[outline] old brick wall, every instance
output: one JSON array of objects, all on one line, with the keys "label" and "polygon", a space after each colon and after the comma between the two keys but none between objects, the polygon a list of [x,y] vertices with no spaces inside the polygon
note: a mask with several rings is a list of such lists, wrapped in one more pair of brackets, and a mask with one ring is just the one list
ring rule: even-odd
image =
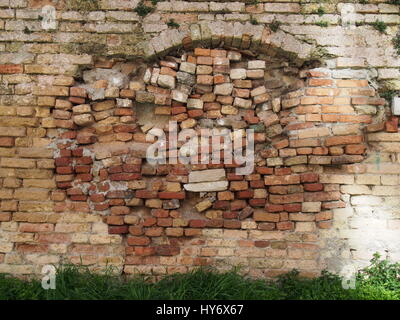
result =
[{"label": "old brick wall", "polygon": [[[110,264],[127,273],[145,272],[156,275],[184,271],[199,265],[212,265],[220,268],[241,265],[254,276],[272,276],[296,267],[306,275],[315,275],[324,267],[336,272],[348,265],[364,265],[377,250],[395,260],[400,259],[399,167],[400,142],[397,117],[392,116],[389,105],[378,93],[400,89],[399,74],[400,60],[392,41],[398,31],[400,6],[379,0],[370,0],[366,3],[281,1],[194,2],[176,1],[140,2],[136,0],[76,0],[72,1],[2,0],[0,4],[0,196],[0,272],[19,274],[39,274],[43,265],[64,262],[83,263],[96,270]],[[210,123],[237,129],[253,128],[256,132],[256,161],[254,173],[244,176],[234,175],[232,166],[222,165],[149,167],[143,156],[145,133],[154,125],[163,125],[166,119],[177,120],[181,128],[204,128]],[[186,191],[191,181],[214,182],[212,177],[190,180],[194,172],[206,177],[209,170],[222,170],[223,189],[201,189],[202,193]],[[55,28],[46,29],[47,18],[42,9],[46,4],[56,8]],[[370,24],[378,20],[388,25],[384,34]],[[144,4],[153,10],[141,17],[143,11]]]}]

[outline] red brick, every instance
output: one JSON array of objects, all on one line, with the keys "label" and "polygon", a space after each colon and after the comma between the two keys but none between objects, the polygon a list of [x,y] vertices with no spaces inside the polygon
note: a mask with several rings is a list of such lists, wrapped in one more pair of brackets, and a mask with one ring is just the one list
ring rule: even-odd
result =
[{"label": "red brick", "polygon": [[152,216],[156,217],[157,218],[167,218],[169,216],[169,212],[168,210],[160,209],[152,209],[151,212]]},{"label": "red brick", "polygon": [[143,226],[146,227],[152,226],[156,224],[157,223],[157,219],[153,217],[147,217],[149,218],[145,218],[143,222]]},{"label": "red brick", "polygon": [[86,100],[84,99],[86,98],[78,97],[69,97],[68,100],[69,101],[72,103],[77,104],[84,104]]},{"label": "red brick", "polygon": [[[222,219],[210,219],[212,220],[207,220],[206,223],[206,227],[211,228],[222,228],[224,224],[224,220]],[[195,228],[194,230],[196,230]]]},{"label": "red brick", "polygon": [[379,98],[361,97],[354,97],[351,102],[352,102],[353,105],[384,105],[386,101],[384,98]]},{"label": "red brick", "polygon": [[267,204],[265,207],[266,211],[271,212],[279,212],[283,211],[283,205],[271,204]]},{"label": "red brick", "polygon": [[279,214],[272,213],[260,211],[256,210],[253,214],[253,217],[255,221],[259,221],[274,222],[278,222],[279,220]]},{"label": "red brick", "polygon": [[227,180],[230,181],[238,181],[243,180],[243,176],[241,175],[237,175],[233,173],[228,173],[227,176]]},{"label": "red brick", "polygon": [[78,87],[71,87],[70,90],[70,96],[81,97],[86,98],[87,96],[86,89]]},{"label": "red brick", "polygon": [[93,178],[94,177],[90,174],[86,173],[81,173],[83,174],[78,174],[76,175],[76,179],[77,181],[88,182],[92,180]]},{"label": "red brick", "polygon": [[283,206],[285,211],[290,212],[300,212],[302,208],[302,205],[300,203],[296,203],[294,204],[286,204]]},{"label": "red brick", "polygon": [[325,201],[329,201],[340,200],[341,195],[340,192],[315,192],[307,193],[309,192],[305,193],[304,194],[304,201],[308,202]]},{"label": "red brick", "polygon": [[264,223],[259,223],[258,225],[258,229],[266,231],[270,231],[275,229],[276,227],[276,223],[266,222],[262,222]]},{"label": "red brick", "polygon": [[180,248],[176,246],[166,245],[161,245],[156,247],[155,246],[156,253],[157,255],[164,256],[171,256],[178,255],[180,252]]},{"label": "red brick", "polygon": [[333,80],[329,79],[321,79],[312,78],[308,79],[308,84],[311,86],[317,86],[315,87],[324,86],[332,86],[333,82]]},{"label": "red brick", "polygon": [[0,74],[12,74],[23,73],[23,65],[21,64],[0,64]]},{"label": "red brick", "polygon": [[261,248],[265,248],[270,246],[270,242],[269,241],[261,240],[256,240],[258,241],[254,241],[254,246],[257,247]]},{"label": "red brick", "polygon": [[241,227],[241,222],[236,220],[224,220],[224,228],[231,229],[240,229]]},{"label": "red brick", "polygon": [[158,193],[158,197],[161,199],[185,199],[185,193],[184,191],[180,192],[171,192],[163,191],[165,192],[160,192]]},{"label": "red brick", "polygon": [[142,190],[137,190],[135,193],[136,198],[149,199],[154,199],[158,197],[158,191]]},{"label": "red brick", "polygon": [[348,154],[364,154],[365,150],[366,150],[366,146],[361,144],[357,144],[359,145],[346,145],[345,148],[345,152]]},{"label": "red brick", "polygon": [[172,226],[173,220],[172,218],[158,218],[157,221],[157,225],[164,227],[168,227]]},{"label": "red brick", "polygon": [[332,211],[322,211],[324,212],[320,212],[315,215],[315,220],[318,221],[329,220],[333,219],[333,215]]},{"label": "red brick", "polygon": [[194,219],[189,221],[189,226],[192,228],[204,228],[206,225],[206,220]]},{"label": "red brick", "polygon": [[254,196],[254,191],[250,189],[246,190],[236,192],[236,198],[239,199],[244,199],[253,198]]},{"label": "red brick", "polygon": [[0,147],[10,147],[14,146],[14,138],[10,137],[0,137]]},{"label": "red brick", "polygon": [[38,236],[37,241],[43,243],[66,243],[70,242],[71,238],[71,236],[70,234],[58,233],[40,233],[42,234],[38,234]]},{"label": "red brick", "polygon": [[303,193],[293,193],[295,194],[283,195],[270,195],[270,202],[274,204],[280,204],[293,203],[302,202],[304,201],[304,197]]},{"label": "red brick", "polygon": [[203,110],[199,110],[193,109],[194,110],[189,110],[188,112],[188,116],[191,118],[196,118],[194,119],[201,118],[203,116],[204,112]]},{"label": "red brick", "polygon": [[140,236],[144,234],[143,226],[137,225],[139,226],[134,225],[136,226],[129,226],[128,231],[129,229],[129,233],[135,236]]},{"label": "red brick", "polygon": [[56,170],[57,174],[71,174],[73,173],[73,169],[72,166],[65,166],[61,167],[57,167]]},{"label": "red brick", "polygon": [[80,158],[75,158],[75,163],[78,164],[91,164],[93,163],[93,159],[90,157],[78,157]]},{"label": "red brick", "polygon": [[346,207],[346,203],[342,201],[335,201],[331,202],[326,202],[322,203],[322,209],[329,209],[340,208],[344,208]]},{"label": "red brick", "polygon": [[0,222],[12,221],[11,220],[11,213],[0,212]]},{"label": "red brick", "polygon": [[195,56],[210,56],[211,54],[211,50],[209,49],[199,48],[195,48],[194,51]]},{"label": "red brick", "polygon": [[318,228],[324,229],[328,229],[332,227],[333,226],[333,222],[331,221],[321,221],[317,222],[317,224]]},{"label": "red brick", "polygon": [[399,118],[394,116],[389,119],[389,120],[385,122],[385,131],[388,132],[398,132]]},{"label": "red brick", "polygon": [[128,235],[127,240],[128,245],[137,246],[149,245],[151,241],[150,238],[146,237],[130,236],[129,237]]},{"label": "red brick", "polygon": [[313,191],[311,192],[318,191],[322,191],[324,188],[323,184],[319,183],[311,183],[309,184],[304,184],[304,190],[307,191]]},{"label": "red brick", "polygon": [[280,230],[293,230],[294,228],[294,223],[291,221],[284,221],[282,222],[278,222],[276,225],[277,229]]},{"label": "red brick", "polygon": [[255,207],[264,207],[266,202],[266,200],[264,199],[250,199],[249,202],[250,206]]},{"label": "red brick", "polygon": [[256,167],[256,172],[260,174],[273,174],[273,168],[265,167]]},{"label": "red brick", "polygon": [[145,231],[145,235],[151,237],[158,237],[162,235],[163,233],[164,228],[160,227],[150,227],[152,228],[147,228]]},{"label": "red brick", "polygon": [[[315,155],[327,155],[329,152],[329,148],[325,147],[321,147],[317,146],[319,147],[312,148],[312,153]],[[298,148],[297,150],[299,150]]]},{"label": "red brick", "polygon": [[16,249],[18,252],[27,253],[47,253],[49,249],[48,250],[48,245],[38,244],[18,244],[16,245]]},{"label": "red brick", "polygon": [[105,218],[107,219],[106,220],[107,224],[112,225],[123,225],[124,223],[123,217],[121,216],[109,216]]},{"label": "red brick", "polygon": [[130,213],[130,208],[126,206],[113,206],[115,207],[111,207],[111,214],[114,215],[126,215]]},{"label": "red brick", "polygon": [[104,203],[98,204],[100,203],[96,203],[95,205],[94,203],[94,210],[97,211],[103,211],[108,209],[109,208],[109,204],[108,203]]},{"label": "red brick", "polygon": [[250,187],[253,188],[264,188],[264,184],[265,185],[263,180],[252,180],[254,181],[250,181]]},{"label": "red brick", "polygon": [[93,194],[90,196],[90,200],[93,202],[101,202],[105,201],[105,196],[102,194]]},{"label": "red brick", "polygon": [[230,202],[228,201],[224,201],[218,200],[213,203],[213,209],[228,209],[230,205]]},{"label": "red brick", "polygon": [[275,168],[275,175],[281,176],[284,175],[290,175],[292,172],[291,168]]},{"label": "red brick", "polygon": [[240,210],[246,207],[247,205],[247,204],[245,200],[240,200],[238,199],[231,202],[231,210],[236,211],[236,210]]},{"label": "red brick", "polygon": [[128,226],[126,225],[122,226],[109,226],[108,230],[109,232],[109,234],[124,234],[128,233]]},{"label": "red brick", "polygon": [[238,211],[226,211],[223,213],[223,217],[226,219],[237,219],[239,214]]}]

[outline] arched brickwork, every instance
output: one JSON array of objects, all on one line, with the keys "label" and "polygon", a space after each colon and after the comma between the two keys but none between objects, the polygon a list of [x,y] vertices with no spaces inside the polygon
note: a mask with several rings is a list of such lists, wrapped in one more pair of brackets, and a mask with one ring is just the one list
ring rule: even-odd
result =
[{"label": "arched brickwork", "polygon": [[[172,57],[166,54],[176,51],[176,47],[162,50],[164,58],[139,66],[125,61],[109,60],[99,61],[94,69],[85,72],[83,78],[86,82],[70,88],[70,98],[65,111],[55,109],[56,127],[62,128],[55,157],[57,187],[69,199],[59,203],[55,210],[84,206],[90,213],[103,215],[110,234],[125,235],[125,273],[139,272],[143,265],[153,268],[163,259],[174,257],[179,265],[213,265],[220,260],[220,249],[208,248],[202,237],[204,232],[220,230],[243,232],[274,232],[295,238],[291,246],[298,249],[311,248],[309,259],[317,259],[317,246],[310,234],[317,236],[318,228],[329,229],[332,225],[332,209],[345,207],[340,191],[329,176],[325,174],[323,167],[338,167],[363,161],[366,150],[363,128],[374,120],[372,116],[358,113],[353,107],[360,104],[383,105],[385,100],[378,98],[366,80],[346,80],[334,79],[322,69],[310,69],[311,63],[299,64],[300,59],[289,60],[278,53],[272,57],[251,49],[251,42],[243,46],[244,34],[237,50],[228,45],[226,49],[191,48],[197,41],[186,37],[181,38],[185,51]],[[190,128],[198,131],[202,128],[223,127],[238,130],[249,128],[255,130],[255,164],[252,173],[244,176],[235,174],[235,164],[165,164],[153,166],[146,161],[146,150],[152,142],[146,141],[146,134],[153,126],[168,132],[167,120],[177,121],[181,130]],[[254,268],[272,275],[277,270],[285,269],[285,264],[255,260]],[[280,246],[281,240],[256,240],[254,254]],[[226,257],[225,265],[237,264]],[[61,120],[68,113],[70,120]],[[190,192],[193,187],[200,192]],[[202,248],[195,251],[196,244]]]}]

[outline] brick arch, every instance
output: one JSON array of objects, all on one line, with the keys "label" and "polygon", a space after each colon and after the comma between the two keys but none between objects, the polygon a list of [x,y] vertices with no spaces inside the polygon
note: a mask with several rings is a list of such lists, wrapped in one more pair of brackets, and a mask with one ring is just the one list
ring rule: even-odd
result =
[{"label": "brick arch", "polygon": [[236,22],[210,21],[190,24],[186,30],[170,29],[164,30],[158,35],[148,40],[142,42],[138,46],[142,48],[146,59],[150,60],[156,57],[161,57],[165,55],[169,52],[182,47],[186,49],[192,49],[198,45],[209,48],[228,47],[257,52],[263,49],[269,48],[283,53],[300,63],[313,58],[313,54],[316,49],[314,45],[298,41],[294,36],[281,30],[273,33],[268,26],[262,25],[254,25],[249,22],[244,23]]},{"label": "brick arch", "polygon": [[[62,142],[66,139],[73,143],[60,144],[56,164],[56,172],[61,175],[57,186],[66,192],[70,200],[58,205],[56,209],[71,208],[78,204],[86,204],[86,210],[104,215],[111,234],[127,234],[125,269],[127,273],[136,272],[138,265],[154,268],[162,261],[175,258],[178,265],[196,265],[220,263],[219,249],[209,249],[203,235],[220,230],[229,237],[241,237],[243,231],[262,238],[254,242],[257,251],[280,245],[278,240],[264,240],[262,232],[276,232],[278,239],[283,232],[301,237],[316,228],[329,228],[332,223],[331,209],[344,206],[340,192],[331,186],[336,182],[323,173],[323,167],[357,163],[364,159],[365,147],[362,126],[371,122],[373,117],[354,113],[351,106],[358,104],[381,105],[383,101],[374,97],[375,93],[365,80],[346,80],[334,79],[328,69],[299,70],[296,78],[303,79],[302,85],[292,90],[286,90],[281,96],[279,109],[246,113],[245,118],[247,125],[263,122],[268,134],[268,147],[257,150],[262,160],[248,180],[230,175],[229,183],[234,187],[211,204],[209,216],[193,217],[182,215],[174,206],[186,199],[185,191],[148,190],[154,186],[141,183],[143,170],[139,145],[121,145],[139,131],[129,123],[121,123],[121,118],[133,115],[131,111],[132,103],[154,102],[158,99],[160,105],[171,104],[171,92],[156,80],[154,84],[132,85],[132,89],[121,89],[103,101],[91,101],[90,94],[82,87],[70,88],[70,101],[79,106],[73,107],[73,123],[60,121],[60,127],[67,129],[60,137]],[[96,113],[108,110],[118,117],[112,130],[120,147],[105,154],[101,148],[96,148],[96,131],[91,125],[96,122]],[[175,167],[170,174],[187,178],[189,171],[183,167]],[[189,55],[210,57],[212,51],[206,48],[199,48]],[[93,178],[92,171],[100,162],[104,164],[97,173],[96,183],[90,184]],[[266,197],[253,199],[255,193],[251,189],[266,190]],[[125,183],[128,187],[119,191],[109,181]],[[72,174],[78,179],[72,185],[61,177]],[[181,69],[165,62],[159,63],[175,72]],[[294,247],[305,248],[310,244],[303,239]],[[155,179],[166,169],[161,167],[154,171]],[[146,205],[149,198],[147,213],[134,208]],[[283,269],[283,265],[273,265],[262,268]],[[345,113],[339,106],[345,103],[349,104]],[[346,127],[350,123],[359,123],[359,127]],[[185,102],[175,108],[188,108]],[[186,42],[194,46],[196,40],[191,39]],[[103,63],[98,66],[105,67],[108,63]],[[81,107],[86,102],[90,107]],[[245,247],[246,241],[239,242]]]}]

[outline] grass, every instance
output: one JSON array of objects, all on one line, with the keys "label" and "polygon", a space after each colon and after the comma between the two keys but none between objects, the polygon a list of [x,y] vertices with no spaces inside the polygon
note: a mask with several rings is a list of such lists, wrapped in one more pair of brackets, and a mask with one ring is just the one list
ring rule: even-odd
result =
[{"label": "grass", "polygon": [[[143,17],[154,11],[154,8],[149,6],[145,5],[143,1],[140,1],[137,6],[134,10],[139,16]],[[152,3],[153,5],[153,2]]]},{"label": "grass", "polygon": [[140,276],[127,280],[112,273],[111,269],[104,274],[96,274],[81,266],[64,266],[58,270],[55,290],[43,290],[39,280],[24,281],[4,274],[0,274],[0,300],[19,300],[23,299],[42,300],[96,300],[100,299],[109,300],[157,300],[161,299],[172,300],[313,300],[346,300],[350,299],[359,300],[363,299],[370,300],[400,300],[400,264],[381,259],[377,253],[372,260],[370,266],[359,271],[356,277],[356,289],[346,289],[342,288],[342,277],[324,271],[318,278],[310,279],[301,278],[296,270],[278,278],[277,281],[249,279],[241,275],[234,269],[228,272],[221,273],[211,269],[201,268],[185,274],[177,274],[165,276],[159,282],[151,282],[147,278]]},{"label": "grass", "polygon": [[167,26],[171,28],[179,28],[180,26],[181,25],[174,20],[175,19],[171,19],[167,22]]},{"label": "grass", "polygon": [[398,55],[400,55],[400,34],[398,34],[393,38],[392,43],[393,41],[393,45],[396,50]]},{"label": "grass", "polygon": [[316,24],[315,25],[322,27],[328,27],[329,25],[330,24],[326,21],[318,21],[314,23]]},{"label": "grass", "polygon": [[270,29],[274,32],[276,32],[279,28],[281,26],[281,22],[276,20],[273,21],[273,22],[269,24]]},{"label": "grass", "polygon": [[372,26],[381,33],[385,33],[387,28],[387,27],[386,23],[382,21],[376,20],[376,21],[372,23]]}]

